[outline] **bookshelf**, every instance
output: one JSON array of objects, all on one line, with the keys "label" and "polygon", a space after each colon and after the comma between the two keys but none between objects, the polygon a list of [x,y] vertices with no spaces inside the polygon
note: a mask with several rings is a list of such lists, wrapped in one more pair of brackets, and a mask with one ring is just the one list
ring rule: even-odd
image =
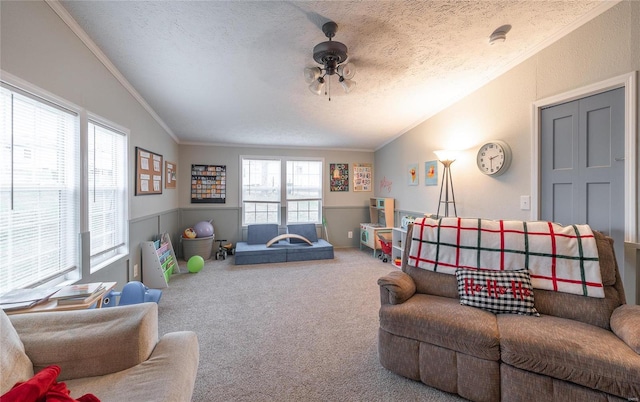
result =
[{"label": "bookshelf", "polygon": [[142,281],[148,288],[164,288],[168,287],[168,283],[171,275],[174,271],[179,272],[177,261],[170,237],[167,233],[160,235],[158,240],[154,241],[146,241],[141,243],[142,255]]}]

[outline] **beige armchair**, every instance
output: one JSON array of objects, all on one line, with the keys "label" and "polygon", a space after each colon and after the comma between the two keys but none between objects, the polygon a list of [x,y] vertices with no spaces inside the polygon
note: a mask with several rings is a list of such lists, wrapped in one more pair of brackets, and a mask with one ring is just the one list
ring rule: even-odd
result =
[{"label": "beige armchair", "polygon": [[116,401],[191,401],[198,366],[199,352],[198,341],[195,333],[188,331],[169,333],[158,339],[158,306],[154,302],[134,305],[103,309],[21,314],[8,316],[0,310],[0,339],[2,351],[0,355],[0,396],[8,391],[16,382],[28,380],[37,372],[50,365],[58,365],[61,369],[57,382],[65,382],[74,399],[90,392],[103,402]]}]

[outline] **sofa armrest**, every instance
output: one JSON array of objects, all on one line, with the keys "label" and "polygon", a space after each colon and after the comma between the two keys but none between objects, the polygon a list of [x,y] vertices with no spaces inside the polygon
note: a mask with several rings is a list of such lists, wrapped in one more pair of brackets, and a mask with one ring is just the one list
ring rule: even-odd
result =
[{"label": "sofa armrest", "polygon": [[611,317],[610,324],[612,331],[632,349],[637,353],[640,354],[640,306],[624,304],[614,310]]},{"label": "sofa armrest", "polygon": [[10,316],[12,323],[24,345],[26,354],[32,361],[35,372],[53,364],[60,366],[61,370],[58,380],[62,380],[103,375],[120,371],[134,366],[148,359],[158,340],[158,308],[156,303],[144,303],[111,308],[53,312],[31,313]]},{"label": "sofa armrest", "polygon": [[383,277],[379,278],[377,282],[380,287],[381,300],[381,304],[400,304],[404,302],[414,295],[416,290],[416,285],[412,278],[406,273],[399,271],[394,271]]}]

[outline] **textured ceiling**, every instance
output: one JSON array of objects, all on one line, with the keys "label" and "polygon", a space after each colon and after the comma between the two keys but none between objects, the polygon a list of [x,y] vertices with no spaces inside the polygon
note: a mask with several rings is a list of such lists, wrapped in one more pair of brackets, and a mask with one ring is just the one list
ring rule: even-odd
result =
[{"label": "textured ceiling", "polygon": [[[376,149],[503,72],[506,68],[555,36],[602,9],[603,1],[512,1],[480,1],[171,1],[64,1],[60,2],[182,143],[363,149]],[[350,61],[357,65],[356,88],[347,96],[336,81],[332,82],[331,101],[308,91],[303,75],[303,67],[316,65],[312,58],[312,47],[326,39],[320,27],[331,19],[339,25],[334,39],[348,45]],[[491,47],[487,39],[494,29],[505,24],[513,26],[505,42]]]}]

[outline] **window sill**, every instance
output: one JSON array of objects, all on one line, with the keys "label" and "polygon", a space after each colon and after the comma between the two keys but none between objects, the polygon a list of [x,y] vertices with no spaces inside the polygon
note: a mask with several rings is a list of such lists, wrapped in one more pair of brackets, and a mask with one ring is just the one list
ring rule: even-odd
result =
[{"label": "window sill", "polygon": [[116,255],[91,267],[90,272],[90,274],[93,274],[101,270],[106,267],[121,261],[129,257],[128,253],[120,253]]}]

